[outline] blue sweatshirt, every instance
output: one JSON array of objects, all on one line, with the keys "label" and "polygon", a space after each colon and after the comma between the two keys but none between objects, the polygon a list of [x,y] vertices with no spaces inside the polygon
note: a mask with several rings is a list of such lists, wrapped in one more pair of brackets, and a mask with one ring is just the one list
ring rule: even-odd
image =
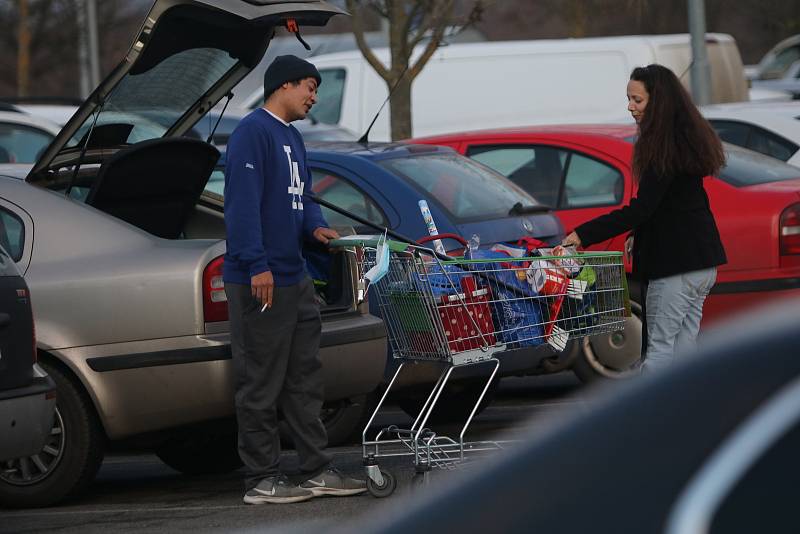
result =
[{"label": "blue sweatshirt", "polygon": [[224,258],[223,277],[225,282],[250,285],[251,276],[271,270],[276,287],[297,284],[307,275],[302,251],[304,239],[313,239],[313,231],[319,227],[327,227],[319,206],[313,201],[305,201],[302,195],[311,190],[312,181],[302,137],[294,127],[283,122],[263,109],[257,109],[241,120],[228,141],[224,194],[224,209],[227,239],[227,251]]}]

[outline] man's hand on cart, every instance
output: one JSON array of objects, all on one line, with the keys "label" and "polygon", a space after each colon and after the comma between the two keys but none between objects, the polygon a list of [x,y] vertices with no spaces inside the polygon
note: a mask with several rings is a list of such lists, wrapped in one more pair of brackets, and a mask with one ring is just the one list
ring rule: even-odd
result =
[{"label": "man's hand on cart", "polygon": [[581,247],[582,243],[580,237],[575,232],[571,232],[570,234],[566,236],[562,242],[562,245],[566,246],[570,246]]},{"label": "man's hand on cart", "polygon": [[261,311],[262,312],[271,307],[273,298],[274,280],[271,271],[266,271],[251,277],[251,293],[262,305]]},{"label": "man's hand on cart", "polygon": [[337,231],[330,228],[324,227],[319,227],[314,230],[313,235],[316,240],[324,244],[328,244],[329,240],[338,239],[340,236]]}]

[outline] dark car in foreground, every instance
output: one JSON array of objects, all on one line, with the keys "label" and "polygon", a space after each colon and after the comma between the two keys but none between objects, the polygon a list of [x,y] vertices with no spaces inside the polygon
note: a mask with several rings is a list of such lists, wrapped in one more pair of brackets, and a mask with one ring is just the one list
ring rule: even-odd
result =
[{"label": "dark car in foreground", "polygon": [[428,488],[356,525],[344,525],[340,532],[358,531],[363,533],[432,531],[483,532],[724,534],[793,533],[800,531],[796,505],[800,436],[800,302],[752,313],[722,327],[707,339],[706,347],[695,353],[683,354],[671,369],[605,388],[583,400],[580,409],[555,421],[541,421],[504,457],[435,488]]},{"label": "dark car in foreground", "polygon": [[55,404],[55,385],[38,364],[32,311],[29,291],[12,258],[5,249],[14,250],[11,243],[15,235],[10,235],[0,215],[0,471],[9,469],[11,460],[29,456],[31,464],[39,459],[37,455],[49,441],[61,439],[59,435],[51,434]]}]

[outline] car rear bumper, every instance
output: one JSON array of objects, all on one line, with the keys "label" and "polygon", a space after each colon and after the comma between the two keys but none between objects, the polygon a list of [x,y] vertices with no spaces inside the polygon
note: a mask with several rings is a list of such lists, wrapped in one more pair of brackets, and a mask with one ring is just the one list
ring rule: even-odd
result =
[{"label": "car rear bumper", "polygon": [[8,390],[0,391],[0,432],[3,436],[0,440],[0,461],[15,458],[34,455],[41,450],[50,434],[55,406],[55,382],[36,366],[36,375],[28,386]]},{"label": "car rear bumper", "polygon": [[[70,349],[57,352],[59,357],[69,362],[85,382],[109,437],[113,439],[202,421],[228,417],[233,414],[234,385],[231,363],[230,339],[227,332],[204,336],[194,336]],[[353,313],[324,321],[320,352],[325,382],[325,398],[329,401],[358,396],[375,390],[383,378],[386,350],[386,333],[382,320],[373,316]]]},{"label": "car rear bumper", "polygon": [[708,324],[767,305],[791,299],[800,299],[800,277],[793,277],[789,278],[776,278],[730,282],[718,282],[713,288],[704,305],[703,323]]}]

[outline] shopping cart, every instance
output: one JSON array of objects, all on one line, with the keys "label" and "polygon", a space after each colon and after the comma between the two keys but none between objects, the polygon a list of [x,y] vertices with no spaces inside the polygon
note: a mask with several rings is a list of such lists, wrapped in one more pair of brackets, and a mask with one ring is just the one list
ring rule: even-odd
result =
[{"label": "shopping cart", "polygon": [[[569,339],[620,331],[630,311],[622,254],[617,252],[589,253],[571,253],[559,247],[551,255],[516,258],[489,251],[473,251],[470,258],[444,259],[428,248],[385,239],[381,236],[351,236],[331,243],[356,254],[360,271],[359,290],[377,303],[378,310],[386,325],[392,354],[400,362],[362,434],[362,448],[369,492],[378,497],[389,496],[396,488],[396,479],[390,470],[379,467],[379,458],[412,456],[418,480],[425,482],[431,469],[455,469],[468,461],[504,447],[507,441],[465,441],[465,435],[500,365],[498,357],[502,352],[546,344],[558,351],[564,350]],[[444,368],[410,428],[388,427],[380,429],[372,440],[367,438],[368,431],[405,365],[421,361],[442,362]],[[427,424],[455,368],[485,364],[490,370],[484,386],[457,437],[437,434]],[[379,279],[375,278],[376,265],[384,263],[385,268]]]}]

